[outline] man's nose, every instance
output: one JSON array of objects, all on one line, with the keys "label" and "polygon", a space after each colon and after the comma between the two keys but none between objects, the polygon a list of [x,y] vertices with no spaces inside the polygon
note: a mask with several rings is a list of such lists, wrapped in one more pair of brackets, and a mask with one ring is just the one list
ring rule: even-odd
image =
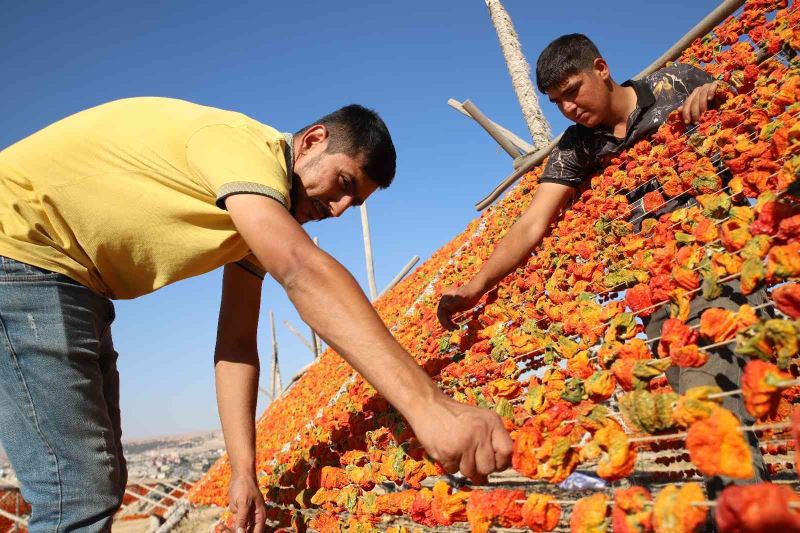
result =
[{"label": "man's nose", "polygon": [[333,217],[339,217],[351,206],[353,202],[353,198],[348,195],[344,195],[336,202],[331,205],[331,213]]},{"label": "man's nose", "polygon": [[573,114],[576,110],[577,106],[572,102],[568,101],[564,101],[563,103],[562,101],[562,110],[564,114],[569,115]]}]

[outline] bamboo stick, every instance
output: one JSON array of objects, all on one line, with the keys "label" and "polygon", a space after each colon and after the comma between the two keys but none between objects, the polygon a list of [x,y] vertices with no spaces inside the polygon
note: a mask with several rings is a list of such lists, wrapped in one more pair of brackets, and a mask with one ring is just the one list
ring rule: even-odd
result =
[{"label": "bamboo stick", "polygon": [[463,102],[462,106],[470,115],[500,146],[507,154],[513,158],[518,157],[520,153],[516,146],[494,126],[494,124],[468,99]]},{"label": "bamboo stick", "polygon": [[375,280],[373,257],[370,233],[367,207],[365,202],[360,205],[363,238],[364,242],[366,266],[368,278],[368,282],[370,293],[370,299],[375,300],[378,295]]},{"label": "bamboo stick", "polygon": [[282,386],[279,363],[279,352],[275,325],[274,314],[272,310],[269,311],[272,340],[272,363],[270,383],[271,384],[270,388],[272,400],[276,399],[280,394],[282,390]]},{"label": "bamboo stick", "polygon": [[393,279],[387,285],[379,294],[378,299],[400,282],[409,272],[416,264],[420,260],[420,256],[414,256]]},{"label": "bamboo stick", "polygon": [[314,348],[310,342],[298,331],[292,325],[288,320],[284,320],[283,322],[287,329],[301,341],[309,350],[312,354],[316,354]]},{"label": "bamboo stick", "polygon": [[[487,120],[500,132],[523,154],[533,151],[535,147],[522,139],[511,131],[498,124],[490,119]],[[464,108],[462,103],[452,98],[448,100],[448,105],[468,117],[475,119]]]}]

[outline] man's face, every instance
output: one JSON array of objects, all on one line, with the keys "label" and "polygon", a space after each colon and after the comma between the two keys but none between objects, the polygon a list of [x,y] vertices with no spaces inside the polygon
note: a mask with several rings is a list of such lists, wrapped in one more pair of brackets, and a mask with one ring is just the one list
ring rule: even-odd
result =
[{"label": "man's face", "polygon": [[291,213],[300,224],[332,217],[338,217],[349,207],[363,203],[377,188],[377,184],[367,177],[362,168],[361,157],[352,157],[342,153],[329,153],[325,151],[328,144],[327,129],[323,126],[314,126],[304,134],[295,150],[297,154],[294,165],[294,180],[292,188],[292,200]]},{"label": "man's face", "polygon": [[596,126],[602,122],[608,112],[610,103],[610,95],[607,83],[608,77],[608,67],[602,59],[596,59],[594,67],[590,70],[573,74],[564,79],[558,86],[545,91],[551,102],[556,104],[563,115],[570,120],[578,124],[591,128]]}]

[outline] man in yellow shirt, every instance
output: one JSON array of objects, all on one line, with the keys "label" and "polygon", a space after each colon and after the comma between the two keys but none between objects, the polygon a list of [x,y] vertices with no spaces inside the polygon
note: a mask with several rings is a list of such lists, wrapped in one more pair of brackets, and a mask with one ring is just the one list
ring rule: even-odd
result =
[{"label": "man in yellow shirt", "polygon": [[240,531],[264,531],[265,506],[255,479],[254,423],[259,366],[256,336],[263,273],[268,272],[282,285],[303,318],[407,418],[426,450],[450,472],[459,471],[476,480],[508,465],[512,444],[498,417],[489,411],[460,404],[446,397],[389,333],[351,275],[335,260],[312,243],[300,224],[337,216],[394,180],[395,150],[386,126],[375,112],[352,104],[293,134],[283,134],[242,114],[167,98],[135,98],[112,102],[69,116],[0,152],[0,438],[20,479],[23,495],[32,505],[30,532],[108,531],[123,494],[127,476],[122,452],[116,362],[110,330],[114,315],[111,299],[134,298],[174,282],[224,266],[215,366],[218,406],[233,473],[229,496]]}]

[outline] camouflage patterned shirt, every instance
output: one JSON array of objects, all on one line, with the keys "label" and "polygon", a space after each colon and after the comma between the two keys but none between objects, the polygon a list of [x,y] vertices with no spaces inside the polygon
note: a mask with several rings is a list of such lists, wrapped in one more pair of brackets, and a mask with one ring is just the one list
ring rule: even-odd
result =
[{"label": "camouflage patterned shirt", "polygon": [[639,81],[633,80],[626,81],[622,86],[632,86],[636,92],[637,104],[627,121],[627,131],[624,138],[615,137],[612,131],[604,126],[589,128],[576,124],[568,127],[558,144],[551,152],[540,182],[560,183],[577,187],[593,174],[607,164],[611,158],[653,132],[665,121],[670,113],[679,107],[694,89],[714,80],[709,74],[688,64],[676,63],[651,74]]}]

